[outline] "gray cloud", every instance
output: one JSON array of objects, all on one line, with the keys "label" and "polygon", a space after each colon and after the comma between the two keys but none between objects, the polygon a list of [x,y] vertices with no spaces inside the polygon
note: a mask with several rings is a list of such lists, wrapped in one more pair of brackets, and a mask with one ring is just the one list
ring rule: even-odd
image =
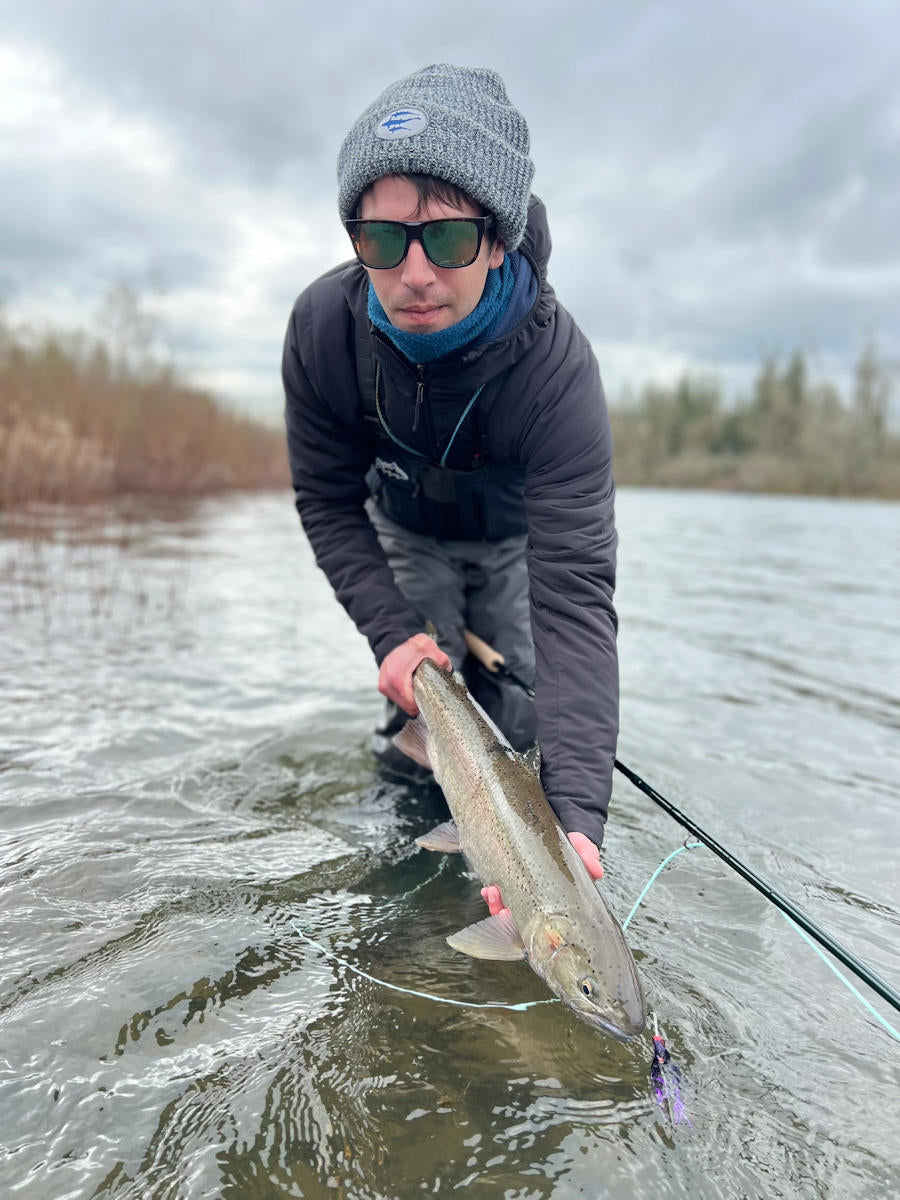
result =
[{"label": "gray cloud", "polygon": [[190,5],[168,0],[146,5],[1,2],[0,77],[6,114],[0,113],[0,289],[10,311],[82,320],[113,280],[159,284],[170,345],[187,366],[235,402],[277,415],[281,405],[278,367],[284,323],[296,292],[347,252],[335,211],[334,159],[350,122],[384,85],[425,62],[445,60],[495,66],[531,125],[537,191],[548,204],[554,239],[551,279],[596,345],[606,377],[619,384],[630,364],[645,372],[716,365],[726,378],[741,379],[764,352],[803,345],[846,372],[866,336],[875,331],[887,356],[899,359],[900,243],[900,84],[895,6],[873,0],[838,7],[808,0],[740,6],[700,3],[527,2],[494,10],[463,0],[450,10],[346,2],[338,8],[292,3]]}]

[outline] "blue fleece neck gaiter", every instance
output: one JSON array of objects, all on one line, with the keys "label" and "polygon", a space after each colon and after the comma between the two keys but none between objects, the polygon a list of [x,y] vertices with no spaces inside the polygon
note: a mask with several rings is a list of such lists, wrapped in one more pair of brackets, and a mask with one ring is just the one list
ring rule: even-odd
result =
[{"label": "blue fleece neck gaiter", "polygon": [[406,358],[415,363],[429,363],[447,355],[470,343],[488,341],[491,333],[501,322],[506,312],[513,290],[515,277],[508,254],[500,267],[488,271],[485,287],[481,299],[475,309],[461,321],[447,328],[431,333],[415,333],[398,329],[390,323],[370,283],[368,298],[368,315],[373,324],[388,337]]}]

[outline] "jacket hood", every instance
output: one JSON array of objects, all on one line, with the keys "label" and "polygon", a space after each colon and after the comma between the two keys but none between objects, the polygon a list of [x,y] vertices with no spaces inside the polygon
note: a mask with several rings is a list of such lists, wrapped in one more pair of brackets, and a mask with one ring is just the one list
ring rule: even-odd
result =
[{"label": "jacket hood", "polygon": [[525,252],[537,270],[542,282],[546,277],[547,267],[552,247],[545,205],[538,197],[532,194],[529,201],[526,230],[518,250]]}]

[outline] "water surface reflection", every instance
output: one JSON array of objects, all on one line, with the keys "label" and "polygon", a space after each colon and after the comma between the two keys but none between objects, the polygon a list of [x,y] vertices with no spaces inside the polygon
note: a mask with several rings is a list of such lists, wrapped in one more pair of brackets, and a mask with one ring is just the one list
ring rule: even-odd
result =
[{"label": "water surface reflection", "polygon": [[[7,1193],[39,1197],[405,1197],[458,1190],[480,1197],[890,1195],[899,1188],[892,1152],[898,1048],[765,902],[704,851],[682,855],[658,882],[629,931],[649,996],[682,1067],[692,1127],[671,1129],[648,1084],[650,1044],[624,1046],[598,1036],[556,1004],[515,1011],[453,1008],[379,987],[344,964],[402,987],[475,1002],[546,999],[542,985],[523,964],[474,963],[447,948],[444,936],[480,915],[481,899],[461,868],[411,844],[443,811],[438,792],[380,777],[365,746],[376,705],[371,658],[313,566],[286,497],[242,498],[71,516],[37,513],[38,528],[6,525],[0,544],[0,870],[5,928],[0,994],[0,1177]],[[900,707],[900,507],[888,505],[624,491],[619,499],[623,757],[891,980],[900,978],[896,846]],[[621,916],[682,832],[619,779],[606,851],[608,896]]]}]

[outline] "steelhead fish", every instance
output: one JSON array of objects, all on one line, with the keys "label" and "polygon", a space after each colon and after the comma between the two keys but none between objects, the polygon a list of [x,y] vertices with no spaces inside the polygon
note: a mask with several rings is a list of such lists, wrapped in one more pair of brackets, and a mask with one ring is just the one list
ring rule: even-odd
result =
[{"label": "steelhead fish", "polygon": [[446,852],[460,852],[485,885],[497,884],[509,913],[486,918],[447,938],[449,946],[479,959],[525,960],[559,998],[589,1024],[625,1041],[643,1032],[646,1008],[636,967],[620,926],[548,804],[538,778],[476,704],[458,673],[448,673],[426,658],[413,673],[413,690],[420,713],[394,737],[395,744],[414,761],[433,770],[454,818],[415,841],[424,848]]}]

